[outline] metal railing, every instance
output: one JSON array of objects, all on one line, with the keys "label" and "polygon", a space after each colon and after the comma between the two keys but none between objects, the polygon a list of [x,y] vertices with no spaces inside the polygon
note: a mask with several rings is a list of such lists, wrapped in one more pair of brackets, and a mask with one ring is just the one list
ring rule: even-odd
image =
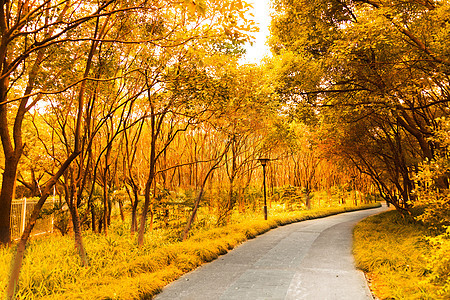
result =
[{"label": "metal railing", "polygon": [[[23,198],[21,199],[13,200],[12,205],[10,222],[11,226],[11,235],[12,239],[19,239],[24,231],[26,224],[31,214],[34,207],[38,200],[36,199],[31,199]],[[54,217],[53,214],[41,214],[41,217],[37,220],[35,225],[31,234],[32,236],[53,232]],[[52,209],[54,202],[54,198],[48,198],[43,208]]]}]

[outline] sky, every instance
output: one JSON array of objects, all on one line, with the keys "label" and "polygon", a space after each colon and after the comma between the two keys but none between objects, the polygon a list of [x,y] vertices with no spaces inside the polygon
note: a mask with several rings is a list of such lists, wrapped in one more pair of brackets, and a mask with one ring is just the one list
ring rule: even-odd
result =
[{"label": "sky", "polygon": [[270,55],[269,47],[266,44],[265,46],[266,40],[269,34],[270,16],[269,8],[270,8],[269,0],[246,0],[246,2],[253,5],[253,13],[255,16],[255,21],[258,25],[260,27],[260,31],[254,34],[255,40],[252,46],[250,44],[246,45],[247,54],[244,59],[244,63],[259,63],[264,56]]}]

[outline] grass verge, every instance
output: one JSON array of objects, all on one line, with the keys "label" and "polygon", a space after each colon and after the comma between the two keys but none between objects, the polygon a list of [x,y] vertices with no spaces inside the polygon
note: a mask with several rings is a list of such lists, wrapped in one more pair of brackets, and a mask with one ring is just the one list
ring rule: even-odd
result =
[{"label": "grass verge", "polygon": [[[134,239],[124,230],[119,230],[106,236],[86,233],[84,238],[87,251],[90,257],[90,266],[81,268],[71,237],[50,237],[31,241],[28,247],[21,274],[17,299],[150,299],[169,283],[206,262],[212,261],[245,241],[279,226],[310,219],[319,218],[350,211],[380,206],[372,204],[364,206],[329,208],[271,215],[267,222],[258,217],[248,218],[242,222],[223,227],[211,229],[197,233],[184,242],[166,239],[167,233],[149,232],[145,246],[139,249],[135,244]],[[0,267],[0,284],[2,295],[6,284],[9,262]],[[0,261],[7,262],[12,256],[11,250],[0,248]]]},{"label": "grass verge", "polygon": [[444,284],[433,280],[433,256],[437,253],[430,242],[434,233],[410,217],[403,217],[396,211],[389,211],[385,213],[369,217],[358,223],[354,230],[354,246],[353,251],[358,268],[364,271],[369,280],[371,290],[378,299],[450,299],[450,294],[444,290]]}]

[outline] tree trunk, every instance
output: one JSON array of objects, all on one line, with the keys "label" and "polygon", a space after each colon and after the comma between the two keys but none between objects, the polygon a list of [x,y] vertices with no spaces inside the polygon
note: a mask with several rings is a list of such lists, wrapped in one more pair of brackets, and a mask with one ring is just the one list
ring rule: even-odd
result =
[{"label": "tree trunk", "polygon": [[108,216],[109,205],[108,202],[108,188],[105,180],[103,188],[103,229],[104,234],[107,235],[108,231],[107,232],[108,222],[107,223]]},{"label": "tree trunk", "polygon": [[13,155],[5,159],[5,169],[3,173],[3,178],[1,190],[0,195],[0,245],[9,245],[11,242],[11,231],[10,224],[11,206],[14,195],[16,179],[16,175],[18,159]]},{"label": "tree trunk", "polygon": [[209,170],[204,179],[198,196],[194,204],[194,207],[192,212],[185,227],[182,238],[183,242],[187,238],[189,231],[196,216],[199,205],[202,198],[207,181],[209,177],[218,166],[227,152],[230,145],[230,143],[228,143],[225,148],[224,152],[220,155],[214,164]]},{"label": "tree trunk", "polygon": [[150,168],[151,168],[150,174],[145,187],[145,199],[140,221],[140,225],[138,235],[138,244],[139,246],[143,246],[144,241],[145,227],[147,219],[147,216],[150,205],[150,191],[154,176],[154,170],[153,172],[154,165],[151,164]]},{"label": "tree trunk", "polygon": [[7,299],[10,300],[14,299],[14,295],[16,290],[22,264],[23,259],[25,252],[25,248],[27,241],[34,226],[39,216],[40,211],[46,200],[51,193],[53,187],[65,171],[76,157],[78,156],[79,152],[73,152],[64,163],[60,168],[56,174],[48,181],[37,204],[35,205],[29,220],[27,224],[20,240],[17,246],[17,249],[11,265],[10,275],[7,288]]},{"label": "tree trunk", "polygon": [[93,203],[93,201],[91,197],[89,197],[88,205],[90,210],[91,218],[91,228],[93,232],[97,232],[96,224],[96,220],[95,207]]},{"label": "tree trunk", "polygon": [[194,204],[194,207],[183,232],[182,241],[186,240],[189,232],[198,210],[199,205],[203,195],[207,180],[208,179],[210,175],[217,166],[217,164],[215,164],[208,172],[206,176],[205,177],[200,189],[199,194]]},{"label": "tree trunk", "polygon": [[305,194],[304,192],[305,198],[305,203],[307,210],[311,210],[311,203],[310,192],[311,192],[309,188],[310,187],[306,187]]},{"label": "tree trunk", "polygon": [[[138,245],[139,247],[143,246],[144,240],[145,228],[147,217],[148,212],[150,205],[150,192],[153,181],[155,177],[156,161],[157,160],[156,153],[156,144],[158,136],[160,132],[160,126],[164,118],[164,114],[160,115],[158,125],[157,122],[157,118],[153,104],[154,103],[150,103],[151,114],[150,118],[151,126],[151,139],[150,148],[149,173],[145,187],[144,193],[145,195],[145,199],[140,222],[140,226],[138,234]],[[150,87],[148,90],[148,100],[151,101],[150,91]]]},{"label": "tree trunk", "polygon": [[125,217],[123,207],[123,201],[124,200],[120,199],[118,201],[120,213],[120,215],[122,222],[125,222]]},{"label": "tree trunk", "polygon": [[73,226],[75,243],[75,246],[78,251],[81,261],[81,265],[83,266],[87,266],[88,264],[88,259],[84,246],[81,231],[81,226],[78,211],[77,205],[75,203],[71,203],[71,205],[69,205],[69,209],[71,214]]},{"label": "tree trunk", "polygon": [[131,225],[131,234],[134,235],[134,233],[138,230],[137,215],[138,197],[138,189],[133,187],[133,191],[134,201],[132,204],[132,208]]}]

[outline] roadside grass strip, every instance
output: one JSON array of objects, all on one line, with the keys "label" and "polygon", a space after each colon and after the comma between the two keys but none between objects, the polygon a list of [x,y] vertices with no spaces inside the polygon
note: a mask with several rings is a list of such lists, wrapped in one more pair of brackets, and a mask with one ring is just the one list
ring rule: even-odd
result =
[{"label": "roadside grass strip", "polygon": [[[358,268],[365,272],[369,280],[371,290],[378,299],[450,299],[449,280],[450,265],[449,260],[450,252],[443,254],[441,247],[431,244],[436,234],[410,216],[403,217],[396,211],[388,211],[388,212],[369,217],[358,223],[354,230],[354,246],[353,251]],[[446,275],[441,271],[446,268]]]},{"label": "roadside grass strip", "polygon": [[[16,299],[150,299],[162,290],[164,286],[190,271],[205,263],[209,262],[226,253],[238,245],[274,228],[300,221],[324,217],[350,211],[379,207],[379,203],[353,207],[328,208],[292,213],[283,213],[271,215],[268,221],[264,221],[260,216],[248,217],[235,224],[196,232],[182,243],[176,239],[167,239],[167,232],[159,232],[155,230],[147,235],[144,247],[138,248],[133,238],[125,230],[120,230],[107,236],[90,233],[84,233],[84,242],[91,264],[87,267],[81,267],[71,237],[51,236],[32,240],[28,246],[21,275]],[[0,292],[4,295],[9,264],[13,249],[0,249],[0,261],[4,263],[0,269]]]}]

